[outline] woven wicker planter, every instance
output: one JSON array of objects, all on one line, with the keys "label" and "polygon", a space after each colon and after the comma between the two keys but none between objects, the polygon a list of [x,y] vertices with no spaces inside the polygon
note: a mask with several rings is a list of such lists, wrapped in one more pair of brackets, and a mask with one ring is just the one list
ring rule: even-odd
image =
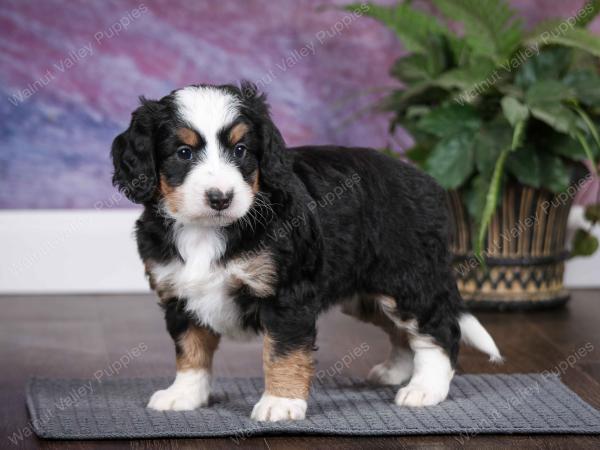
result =
[{"label": "woven wicker planter", "polygon": [[559,197],[547,191],[512,183],[505,189],[503,198],[490,225],[485,244],[487,270],[483,270],[472,254],[472,235],[474,229],[458,192],[449,192],[450,209],[454,225],[451,235],[451,248],[455,256],[454,265],[459,289],[468,306],[477,309],[531,309],[562,305],[568,300],[569,296],[563,285],[564,263],[568,255],[565,249],[567,222],[573,196],[563,195]]}]

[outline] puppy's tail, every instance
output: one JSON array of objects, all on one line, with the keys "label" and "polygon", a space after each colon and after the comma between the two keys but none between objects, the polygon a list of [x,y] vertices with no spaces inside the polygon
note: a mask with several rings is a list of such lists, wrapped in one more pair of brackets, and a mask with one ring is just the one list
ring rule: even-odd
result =
[{"label": "puppy's tail", "polygon": [[490,361],[498,363],[502,363],[503,359],[493,339],[490,335],[475,317],[468,313],[463,313],[459,319],[459,324],[463,342],[490,356]]}]

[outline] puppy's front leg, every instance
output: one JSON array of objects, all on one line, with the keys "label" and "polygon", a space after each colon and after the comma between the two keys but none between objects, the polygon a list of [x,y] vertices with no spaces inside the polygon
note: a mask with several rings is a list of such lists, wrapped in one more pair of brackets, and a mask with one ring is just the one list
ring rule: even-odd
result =
[{"label": "puppy's front leg", "polygon": [[268,333],[264,335],[263,366],[265,378],[265,390],[259,402],[255,405],[251,416],[252,420],[263,421],[298,420],[305,418],[309,389],[314,370],[312,355],[312,349],[305,346],[294,346],[290,348],[281,348]]},{"label": "puppy's front leg", "polygon": [[172,385],[166,389],[155,392],[152,396],[147,406],[152,409],[159,410],[192,410],[208,404],[213,355],[219,343],[219,336],[207,328],[197,325],[189,316],[183,307],[183,302],[173,298],[165,306],[165,318],[167,322],[167,329],[175,342],[176,354],[176,376]]}]

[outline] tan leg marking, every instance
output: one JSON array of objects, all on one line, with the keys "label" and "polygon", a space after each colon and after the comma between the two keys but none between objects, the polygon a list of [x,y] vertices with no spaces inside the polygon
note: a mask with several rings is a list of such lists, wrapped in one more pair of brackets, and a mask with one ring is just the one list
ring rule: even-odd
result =
[{"label": "tan leg marking", "polygon": [[267,334],[264,338],[263,357],[263,365],[265,376],[265,394],[279,397],[292,398],[307,399],[309,392],[311,380],[314,373],[314,365],[311,351],[307,350],[297,350],[281,356],[277,356],[273,354],[274,343]]},{"label": "tan leg marking", "polygon": [[186,331],[180,336],[177,342],[179,352],[176,358],[177,373],[174,381],[168,388],[157,391],[149,399],[148,408],[161,411],[174,410],[180,411],[193,410],[201,406],[205,406],[209,404],[211,371],[213,356],[219,342],[219,336],[203,327],[190,325]]},{"label": "tan leg marking", "polygon": [[206,328],[194,325],[190,325],[188,329],[182,334],[178,340],[178,344],[181,350],[180,354],[177,355],[176,366],[178,372],[188,369],[205,369],[209,371],[212,369],[212,362],[214,353],[218,346],[220,338],[219,336]]}]

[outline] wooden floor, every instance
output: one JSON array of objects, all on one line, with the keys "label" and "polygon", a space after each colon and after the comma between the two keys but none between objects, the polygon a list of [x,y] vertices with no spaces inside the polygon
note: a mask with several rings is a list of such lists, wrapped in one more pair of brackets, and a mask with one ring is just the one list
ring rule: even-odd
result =
[{"label": "wooden floor", "polygon": [[[460,443],[456,436],[439,436],[383,438],[285,437],[251,438],[236,444],[230,439],[120,441],[42,441],[31,435],[13,444],[8,437],[31,432],[24,401],[24,385],[29,376],[92,378],[97,370],[107,367],[130,350],[143,344],[148,349],[114,377],[174,375],[173,349],[156,302],[151,296],[68,296],[0,297],[0,448],[134,448],[263,448],[271,450],[289,448],[333,449],[462,447],[471,448],[600,448],[600,436],[474,436]],[[582,290],[573,293],[573,301],[564,309],[524,314],[508,313],[503,314],[483,313],[477,315],[494,337],[507,360],[501,367],[489,365],[484,356],[466,348],[461,349],[459,372],[492,373],[540,372],[568,365],[562,376],[565,383],[592,405],[600,409],[600,291]],[[335,310],[322,317],[319,326],[317,369],[326,370],[355,349],[368,344],[368,350],[343,368],[342,375],[365,376],[371,367],[385,358],[388,347],[387,340],[378,329],[354,321]],[[220,376],[256,376],[261,374],[261,341],[244,343],[225,342],[215,357],[215,373]]]}]

